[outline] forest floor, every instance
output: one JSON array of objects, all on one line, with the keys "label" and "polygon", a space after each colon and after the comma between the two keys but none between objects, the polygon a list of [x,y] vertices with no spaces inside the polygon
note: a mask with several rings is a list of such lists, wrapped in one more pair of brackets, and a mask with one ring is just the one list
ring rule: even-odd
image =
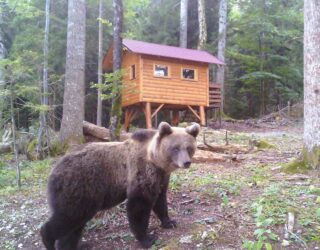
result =
[{"label": "forest floor", "polygon": [[[229,130],[229,144],[247,144],[250,138],[267,141],[272,147],[263,149],[257,149],[241,155],[237,160],[195,163],[188,170],[178,171],[172,174],[168,199],[170,216],[178,222],[178,227],[174,229],[163,229],[153,214],[149,225],[150,232],[157,235],[158,239],[152,249],[272,249],[320,249],[320,173],[315,171],[301,173],[287,174],[281,171],[284,165],[297,157],[302,147],[302,137],[303,131],[301,126],[282,126],[253,128],[244,124],[225,123],[222,130],[205,129],[211,133],[207,138],[208,142],[224,144],[225,129]],[[15,171],[7,172],[5,165],[12,160],[9,155],[0,159],[0,249],[44,249],[38,233],[41,225],[49,216],[45,187],[52,160],[31,163],[26,161],[22,162],[22,188],[19,192],[12,185]],[[109,249],[140,249],[129,230],[124,203],[117,207],[101,214],[88,223],[83,238],[88,248],[96,250]],[[293,230],[286,231],[288,213],[294,216]],[[203,139],[200,134],[199,143]]]}]

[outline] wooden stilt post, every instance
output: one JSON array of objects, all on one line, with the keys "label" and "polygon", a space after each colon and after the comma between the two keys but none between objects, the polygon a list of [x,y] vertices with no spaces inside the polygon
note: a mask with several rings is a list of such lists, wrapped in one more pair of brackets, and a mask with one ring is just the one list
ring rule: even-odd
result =
[{"label": "wooden stilt post", "polygon": [[130,121],[129,120],[130,116],[129,118],[129,108],[126,108],[125,111],[125,115],[124,126],[124,130],[128,132],[129,128]]},{"label": "wooden stilt post", "polygon": [[204,106],[200,106],[199,110],[200,116],[200,122],[201,126],[205,126],[206,124],[205,114],[205,110]]},{"label": "wooden stilt post", "polygon": [[179,122],[179,117],[180,119],[179,115],[179,111],[175,110],[172,112],[173,116],[172,114],[172,118],[171,122],[173,126],[177,126]]},{"label": "wooden stilt post", "polygon": [[152,120],[151,115],[152,117],[151,110],[151,104],[150,102],[146,102],[145,107],[145,111],[146,123],[146,127],[147,129],[151,129],[152,127]]}]

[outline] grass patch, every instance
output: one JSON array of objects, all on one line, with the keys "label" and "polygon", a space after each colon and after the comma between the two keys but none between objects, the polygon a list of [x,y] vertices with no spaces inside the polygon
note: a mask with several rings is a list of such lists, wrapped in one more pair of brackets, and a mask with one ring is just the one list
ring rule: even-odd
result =
[{"label": "grass patch", "polygon": [[295,186],[290,183],[283,183],[281,184],[273,184],[265,188],[263,193],[259,199],[255,200],[251,206],[251,212],[256,224],[256,229],[254,235],[257,241],[250,241],[245,238],[243,247],[247,249],[262,249],[258,247],[266,246],[269,242],[278,238],[272,226],[279,225],[284,226],[288,212],[293,212],[296,216],[296,227],[301,229],[301,234],[299,235],[305,242],[314,241],[320,241],[320,211],[319,206],[315,206],[320,188],[313,186]]},{"label": "grass patch", "polygon": [[[51,169],[51,165],[52,161],[51,159],[47,159],[39,161],[20,161],[21,173],[21,181],[22,185],[21,190],[24,191],[44,186],[47,182],[47,178]],[[0,195],[7,195],[12,194],[18,191],[18,187],[16,185],[16,169],[3,162],[5,161],[0,161]]]}]

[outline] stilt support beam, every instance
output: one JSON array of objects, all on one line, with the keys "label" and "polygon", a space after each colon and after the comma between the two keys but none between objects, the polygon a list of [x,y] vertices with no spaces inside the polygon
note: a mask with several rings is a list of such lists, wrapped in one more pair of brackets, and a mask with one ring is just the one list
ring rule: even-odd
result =
[{"label": "stilt support beam", "polygon": [[173,126],[177,126],[179,123],[180,118],[179,116],[179,112],[178,110],[174,110],[172,114],[172,120],[171,122]]},{"label": "stilt support beam", "polygon": [[164,105],[165,104],[162,104],[152,113],[151,118],[152,118],[157,114]]},{"label": "stilt support beam", "polygon": [[146,123],[146,127],[147,129],[151,129],[152,127],[152,119],[151,108],[151,104],[150,102],[146,102],[145,105],[145,113]]},{"label": "stilt support beam", "polygon": [[200,124],[201,126],[205,126],[206,125],[205,110],[204,106],[200,106],[199,108],[200,118]]},{"label": "stilt support beam", "polygon": [[196,110],[195,110],[190,106],[188,105],[189,110],[201,121],[201,119]]}]

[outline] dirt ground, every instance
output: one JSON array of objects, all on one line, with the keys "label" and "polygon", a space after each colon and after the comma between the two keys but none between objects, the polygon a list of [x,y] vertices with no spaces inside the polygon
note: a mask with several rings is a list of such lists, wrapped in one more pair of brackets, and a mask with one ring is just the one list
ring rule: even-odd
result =
[{"label": "dirt ground", "polygon": [[[237,159],[213,162],[209,160],[199,163],[194,163],[189,170],[176,172],[171,176],[170,190],[168,194],[169,208],[169,215],[178,222],[178,227],[174,229],[162,229],[156,217],[152,215],[149,228],[150,233],[157,235],[158,239],[152,249],[274,249],[320,249],[320,189],[319,172],[287,174],[281,171],[281,167],[298,156],[302,146],[302,137],[303,131],[301,126],[255,127],[244,124],[223,124],[223,129],[205,129],[210,132],[207,142],[225,144],[225,129],[228,130],[229,143],[248,145],[249,139],[266,140],[272,147],[261,149],[256,148],[248,153],[237,155]],[[44,249],[40,240],[38,231],[41,225],[48,217],[49,213],[46,201],[45,184],[27,190],[0,197],[0,249]],[[106,249],[140,249],[129,230],[125,209],[125,203],[111,210],[100,214],[88,224],[83,236],[84,248],[97,250]],[[294,216],[293,232],[286,233],[287,216],[290,211]],[[202,142],[201,134],[198,141]]]}]

